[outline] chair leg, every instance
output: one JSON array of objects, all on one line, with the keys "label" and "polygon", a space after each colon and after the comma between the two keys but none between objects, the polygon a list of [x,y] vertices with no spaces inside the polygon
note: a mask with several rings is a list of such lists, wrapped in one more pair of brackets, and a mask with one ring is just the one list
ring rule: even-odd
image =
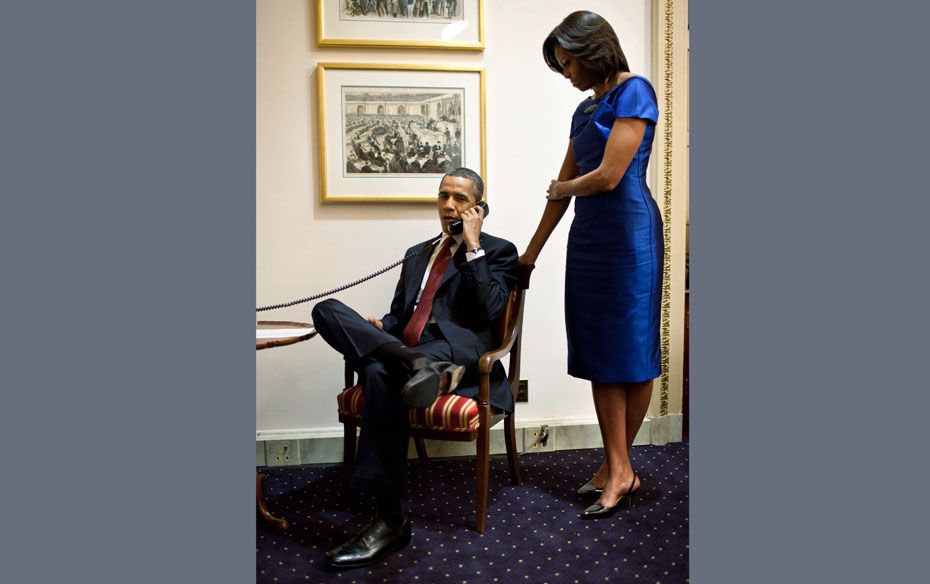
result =
[{"label": "chair leg", "polygon": [[286,531],[288,527],[288,522],[284,519],[274,517],[267,508],[262,489],[262,481],[265,476],[256,472],[257,515],[267,523],[282,533]]},{"label": "chair leg", "polygon": [[519,461],[515,437],[515,419],[513,414],[509,414],[504,421],[504,434],[508,459],[511,482],[516,485],[522,484],[522,479],[518,461]]},{"label": "chair leg", "polygon": [[428,453],[426,448],[424,439],[421,437],[414,437],[414,441],[416,449],[420,464],[426,466],[429,464],[429,460]]},{"label": "chair leg", "polygon": [[343,473],[343,495],[347,501],[350,497],[350,487],[351,479],[354,473],[357,435],[356,426],[348,423],[344,423],[344,440]]},{"label": "chair leg", "polygon": [[484,534],[487,513],[489,490],[489,431],[487,423],[482,423],[479,428],[477,439],[476,464],[476,532]]}]

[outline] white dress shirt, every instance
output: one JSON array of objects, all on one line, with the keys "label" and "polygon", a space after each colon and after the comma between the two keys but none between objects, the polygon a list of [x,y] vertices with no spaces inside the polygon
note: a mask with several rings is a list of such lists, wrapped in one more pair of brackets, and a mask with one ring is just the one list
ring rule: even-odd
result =
[{"label": "white dress shirt", "polygon": [[[453,257],[464,240],[464,235],[460,234],[453,236],[443,232],[443,236],[439,243],[435,246],[425,271],[416,299],[416,303],[418,304],[423,291],[426,285],[431,270],[440,250],[448,237],[453,237],[454,241],[450,247],[450,253]],[[465,256],[467,263],[485,255],[484,249],[479,249],[477,253],[473,253],[470,251],[466,251]],[[431,316],[429,323],[435,322]]]}]

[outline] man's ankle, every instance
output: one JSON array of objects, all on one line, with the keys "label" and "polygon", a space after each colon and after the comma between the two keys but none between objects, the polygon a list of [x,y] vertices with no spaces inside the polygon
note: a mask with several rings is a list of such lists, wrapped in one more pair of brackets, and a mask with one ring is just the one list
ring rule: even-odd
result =
[{"label": "man's ankle", "polygon": [[378,498],[376,513],[376,518],[384,521],[392,526],[397,527],[403,524],[407,518],[404,512],[403,500],[399,497],[387,496],[382,496]]},{"label": "man's ankle", "polygon": [[412,348],[406,346],[399,342],[390,342],[381,346],[373,352],[373,356],[382,359],[390,361],[403,363],[408,365],[415,370],[421,368],[430,361],[428,357]]}]

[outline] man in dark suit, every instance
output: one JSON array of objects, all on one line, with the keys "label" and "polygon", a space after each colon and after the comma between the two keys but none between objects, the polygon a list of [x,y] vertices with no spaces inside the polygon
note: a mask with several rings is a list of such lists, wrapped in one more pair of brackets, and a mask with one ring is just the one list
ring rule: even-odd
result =
[{"label": "man in dark suit", "polygon": [[[410,522],[404,512],[405,479],[409,431],[407,407],[428,407],[440,394],[452,391],[467,397],[477,396],[477,365],[480,355],[495,348],[497,326],[517,276],[517,251],[513,243],[482,232],[484,212],[479,205],[484,189],[481,177],[468,168],[457,168],[444,175],[439,187],[437,207],[443,234],[407,250],[415,255],[404,263],[389,313],[380,318],[364,318],[338,300],[328,299],[313,307],[313,323],[323,339],[341,353],[357,372],[364,390],[364,412],[351,489],[374,494],[377,502],[376,518],[365,530],[344,544],[326,553],[324,565],[330,569],[347,569],[371,564],[407,545],[411,537]],[[492,373],[491,405],[505,411],[513,410],[513,400],[500,362]],[[450,234],[450,225],[461,220],[462,232],[457,235]]]}]

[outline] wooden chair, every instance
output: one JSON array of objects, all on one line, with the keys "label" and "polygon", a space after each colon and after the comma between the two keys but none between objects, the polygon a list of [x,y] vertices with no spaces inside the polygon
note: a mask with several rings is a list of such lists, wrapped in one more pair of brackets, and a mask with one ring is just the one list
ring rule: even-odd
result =
[{"label": "wooden chair", "polygon": [[[502,420],[511,480],[513,484],[522,484],[516,447],[514,413],[506,414],[489,405],[490,373],[494,364],[509,354],[508,381],[515,399],[519,384],[524,294],[529,287],[530,274],[534,266],[521,266],[517,283],[511,291],[500,322],[499,337],[501,341],[499,347],[482,355],[479,361],[479,393],[475,399],[450,394],[441,396],[429,408],[409,408],[411,433],[421,463],[429,463],[424,439],[446,440],[467,442],[476,441],[476,531],[483,534],[486,522],[489,488],[489,446],[490,428]],[[349,484],[354,470],[357,428],[361,425],[363,408],[363,388],[355,383],[355,372],[347,366],[345,372],[346,389],[338,395],[339,421],[344,424],[344,492],[348,495]]]}]

